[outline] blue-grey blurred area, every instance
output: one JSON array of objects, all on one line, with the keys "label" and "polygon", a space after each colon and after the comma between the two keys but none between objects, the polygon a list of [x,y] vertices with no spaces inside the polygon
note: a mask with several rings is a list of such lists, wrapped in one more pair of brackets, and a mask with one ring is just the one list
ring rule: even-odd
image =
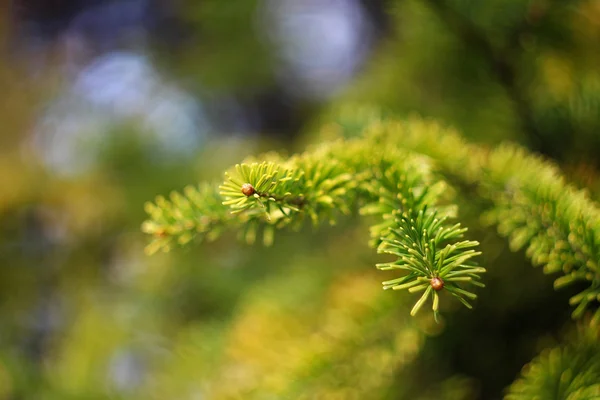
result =
[{"label": "blue-grey blurred area", "polygon": [[409,318],[411,296],[380,291],[380,282],[388,277],[373,268],[382,259],[367,247],[368,226],[351,218],[334,227],[278,235],[272,248],[240,244],[233,234],[208,245],[192,245],[148,258],[143,251],[148,239],[140,232],[145,202],[200,181],[221,182],[224,170],[247,156],[274,149],[288,155],[327,138],[320,125],[340,124],[348,135],[359,134],[363,124],[358,106],[401,117],[415,113],[457,128],[470,140],[492,146],[506,140],[516,141],[556,161],[574,182],[597,198],[600,113],[600,8],[596,1],[336,0],[4,0],[0,9],[0,303],[0,400],[45,399],[499,399],[525,363],[544,348],[554,344],[569,315],[568,293],[554,293],[551,278],[530,267],[522,253],[512,253],[494,231],[479,224],[482,205],[467,196],[459,202],[462,217],[482,246],[487,286],[472,313],[450,305],[440,326],[425,317]]},{"label": "blue-grey blurred area", "polygon": [[[216,3],[178,4],[160,0],[13,2],[12,54],[24,63],[33,79],[53,68],[59,84],[53,99],[46,104],[35,127],[34,145],[46,164],[63,173],[85,170],[93,163],[100,145],[109,131],[116,126],[133,125],[145,142],[152,143],[157,158],[188,156],[210,135],[270,133],[290,137],[299,132],[308,109],[327,100],[340,91],[364,63],[375,40],[376,25],[382,23],[368,13],[359,0],[313,1],[262,1],[232,2],[227,8]],[[220,62],[232,64],[221,70],[223,76],[214,83],[210,72],[202,74],[203,69],[221,68]],[[195,62],[186,64],[189,73],[177,73],[177,67],[191,54],[196,54]],[[239,31],[221,37],[217,36],[229,24],[239,25]],[[228,82],[228,75],[235,81],[238,74],[247,76],[244,82]]]}]

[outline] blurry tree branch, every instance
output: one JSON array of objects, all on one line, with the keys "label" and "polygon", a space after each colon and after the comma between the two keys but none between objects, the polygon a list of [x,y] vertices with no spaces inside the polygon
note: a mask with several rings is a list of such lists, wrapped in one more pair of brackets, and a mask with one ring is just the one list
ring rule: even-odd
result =
[{"label": "blurry tree branch", "polygon": [[546,14],[547,8],[539,7],[532,7],[530,12],[522,21],[514,27],[509,35],[508,45],[503,48],[496,48],[485,33],[466,17],[442,0],[424,0],[437,15],[465,44],[469,45],[469,49],[476,51],[487,64],[490,70],[505,90],[513,104],[514,110],[520,121],[523,131],[527,136],[530,147],[547,155],[548,151],[544,146],[543,136],[535,124],[532,104],[518,83],[518,68],[515,62],[519,59],[520,41],[523,35],[534,31],[532,23],[539,23]]}]

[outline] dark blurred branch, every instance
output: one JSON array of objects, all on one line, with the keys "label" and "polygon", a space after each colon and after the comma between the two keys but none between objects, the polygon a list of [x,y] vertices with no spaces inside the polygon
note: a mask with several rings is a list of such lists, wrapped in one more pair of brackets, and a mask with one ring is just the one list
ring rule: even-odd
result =
[{"label": "dark blurred branch", "polygon": [[535,150],[546,153],[541,134],[535,124],[532,107],[525,94],[519,86],[517,76],[517,68],[514,61],[519,45],[519,40],[523,32],[530,29],[530,24],[526,21],[518,26],[510,36],[510,46],[504,49],[498,49],[491,43],[486,34],[471,21],[462,15],[442,0],[424,0],[444,23],[471,49],[477,52],[486,63],[498,82],[502,85],[513,104],[515,112],[519,118],[523,131],[527,135],[530,146]]},{"label": "dark blurred branch", "polygon": [[506,50],[513,51],[519,51],[521,39],[525,37],[535,37],[542,34],[542,30],[553,17],[555,17],[581,3],[581,0],[531,0],[526,14],[519,22],[515,24],[507,36],[507,43]]}]

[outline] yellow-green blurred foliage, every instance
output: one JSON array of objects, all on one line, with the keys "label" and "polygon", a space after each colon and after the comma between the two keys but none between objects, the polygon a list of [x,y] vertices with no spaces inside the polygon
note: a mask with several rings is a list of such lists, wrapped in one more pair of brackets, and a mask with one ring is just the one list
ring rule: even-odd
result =
[{"label": "yellow-green blurred foliage", "polygon": [[[448,306],[443,323],[436,325],[429,315],[412,319],[407,312],[414,299],[408,295],[381,291],[380,282],[388,277],[373,266],[383,258],[370,253],[367,226],[350,219],[333,228],[280,235],[271,249],[240,244],[232,234],[212,243],[148,257],[142,251],[148,240],[140,231],[144,202],[204,179],[221,179],[222,171],[242,158],[269,149],[298,149],[299,145],[234,139],[208,141],[190,158],[181,157],[158,163],[145,153],[143,135],[134,139],[132,126],[118,126],[106,133],[102,156],[91,170],[65,177],[46,167],[29,145],[36,120],[61,86],[50,54],[47,68],[33,79],[19,60],[5,59],[0,66],[0,130],[0,400],[27,399],[61,400],[74,399],[497,399],[527,361],[545,347],[556,343],[557,334],[568,320],[568,293],[554,293],[550,278],[530,267],[522,253],[511,254],[505,241],[478,223],[480,207],[468,194],[460,200],[461,214],[473,237],[482,242],[482,264],[490,271],[474,312]],[[341,104],[366,103],[400,115],[416,112],[458,127],[470,140],[494,144],[506,139],[530,143],[510,94],[498,81],[479,51],[454,33],[424,0],[385,2],[391,28],[375,48],[368,62],[348,87],[327,104],[300,104],[300,108],[320,111],[304,121],[306,133],[298,143],[322,141],[331,130],[315,128],[328,121]],[[576,183],[598,194],[597,163],[600,93],[599,57],[600,5],[592,0],[574,2],[565,8],[550,1],[477,2],[453,0],[446,3],[471,20],[497,45],[504,44],[510,25],[528,13],[559,7],[554,25],[523,33],[512,53],[519,95],[526,99],[531,117],[551,156],[556,156]],[[243,93],[274,84],[273,57],[255,35],[255,2],[212,1],[182,6],[181,13],[203,45],[185,45],[173,53],[157,45],[156,62],[178,79]]]}]

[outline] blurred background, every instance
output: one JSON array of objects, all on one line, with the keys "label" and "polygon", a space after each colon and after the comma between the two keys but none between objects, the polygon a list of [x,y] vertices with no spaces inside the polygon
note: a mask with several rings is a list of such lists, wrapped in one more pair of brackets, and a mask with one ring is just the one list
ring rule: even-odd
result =
[{"label": "blurred background", "polygon": [[361,122],[352,106],[365,105],[384,114],[401,116],[415,113],[457,128],[470,140],[492,146],[510,139],[555,160],[576,185],[587,188],[597,200],[600,141],[600,2],[552,0],[135,0],[2,0],[0,10],[0,130],[0,399],[500,399],[523,365],[544,348],[556,344],[569,324],[568,291],[553,292],[552,278],[531,267],[522,253],[510,253],[506,242],[478,222],[482,206],[467,194],[459,200],[462,218],[482,246],[487,285],[473,312],[445,303],[443,324],[436,325],[428,314],[410,318],[411,295],[383,292],[379,284],[389,276],[373,267],[380,259],[367,247],[368,231],[363,222],[348,219],[332,229],[279,235],[273,248],[249,247],[228,236],[211,245],[193,246],[149,257],[142,251],[148,239],[140,232],[144,202],[202,180],[220,180],[223,169],[247,156],[271,149],[290,153],[327,138],[318,127],[325,123],[341,123],[351,135]]}]

